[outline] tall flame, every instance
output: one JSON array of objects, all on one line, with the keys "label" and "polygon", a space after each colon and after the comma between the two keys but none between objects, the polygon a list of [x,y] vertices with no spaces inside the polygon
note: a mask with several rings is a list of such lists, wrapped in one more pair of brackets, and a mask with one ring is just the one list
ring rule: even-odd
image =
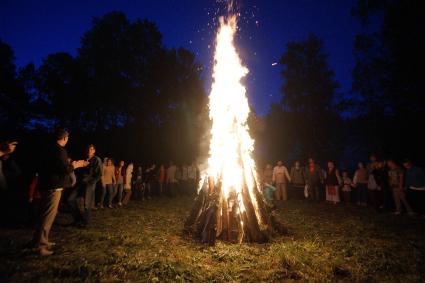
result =
[{"label": "tall flame", "polygon": [[234,44],[234,37],[237,30],[237,19],[234,14],[226,19],[220,17],[220,26],[216,38],[212,88],[209,98],[209,113],[212,124],[207,174],[209,178],[213,178],[214,182],[221,182],[221,190],[227,200],[232,193],[236,193],[240,213],[245,211],[242,198],[242,191],[244,187],[248,189],[249,196],[256,212],[257,220],[262,223],[258,213],[258,206],[255,191],[258,187],[255,166],[252,156],[254,141],[250,136],[247,121],[250,111],[245,87],[240,80],[248,74],[248,69],[242,63]]}]

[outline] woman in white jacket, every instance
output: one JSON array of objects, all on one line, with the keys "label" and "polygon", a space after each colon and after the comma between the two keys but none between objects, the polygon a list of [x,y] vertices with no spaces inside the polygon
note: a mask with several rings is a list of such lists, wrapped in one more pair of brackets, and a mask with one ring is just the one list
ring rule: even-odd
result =
[{"label": "woman in white jacket", "polygon": [[125,182],[124,189],[124,193],[123,202],[122,200],[123,205],[127,205],[130,200],[131,194],[132,181],[133,167],[133,163],[129,163],[126,169]]}]

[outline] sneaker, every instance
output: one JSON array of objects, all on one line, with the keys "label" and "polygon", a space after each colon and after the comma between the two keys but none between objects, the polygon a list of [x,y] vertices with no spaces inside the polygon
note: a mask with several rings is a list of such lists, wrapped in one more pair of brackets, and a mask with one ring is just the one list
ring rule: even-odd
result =
[{"label": "sneaker", "polygon": [[56,246],[56,243],[54,242],[47,242],[47,247],[50,248]]},{"label": "sneaker", "polygon": [[122,203],[120,202],[119,201],[118,206],[122,206]]},{"label": "sneaker", "polygon": [[103,205],[99,205],[98,209],[99,208],[100,209],[104,209],[104,206]]},{"label": "sneaker", "polygon": [[93,205],[92,210],[97,210],[98,209],[95,205],[94,207]]},{"label": "sneaker", "polygon": [[113,206],[112,205],[108,205],[108,208],[113,209]]}]

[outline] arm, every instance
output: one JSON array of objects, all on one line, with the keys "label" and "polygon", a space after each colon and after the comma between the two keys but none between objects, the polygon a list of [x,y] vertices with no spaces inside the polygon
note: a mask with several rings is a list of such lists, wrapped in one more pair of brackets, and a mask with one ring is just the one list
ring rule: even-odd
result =
[{"label": "arm", "polygon": [[284,167],[284,175],[285,173],[287,180],[288,178],[288,182],[291,182],[291,178],[286,167]]},{"label": "arm", "polygon": [[358,175],[357,169],[354,175],[353,182],[352,182],[354,187],[358,186],[357,185]]},{"label": "arm", "polygon": [[342,179],[340,175],[339,170],[336,170],[336,174],[339,185],[343,184],[342,183]]},{"label": "arm", "polygon": [[276,173],[276,168],[273,168],[272,178],[272,182],[275,183],[276,179],[276,175],[275,177]]}]

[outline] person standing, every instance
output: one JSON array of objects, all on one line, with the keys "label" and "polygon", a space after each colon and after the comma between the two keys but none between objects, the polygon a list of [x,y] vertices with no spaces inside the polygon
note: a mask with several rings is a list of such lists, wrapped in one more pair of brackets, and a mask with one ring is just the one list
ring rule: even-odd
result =
[{"label": "person standing", "polygon": [[142,197],[144,197],[143,194],[143,174],[142,167],[140,166],[138,166],[136,171],[135,174],[135,185],[133,193],[134,198],[138,200]]},{"label": "person standing", "polygon": [[402,208],[402,203],[410,216],[414,214],[405,196],[404,186],[403,183],[404,173],[402,169],[398,166],[394,160],[391,159],[386,162],[389,168],[388,175],[389,185],[392,189],[394,201],[396,209],[395,215],[400,215]]},{"label": "person standing", "polygon": [[101,185],[101,192],[99,202],[97,203],[97,207],[101,209],[105,208],[104,207],[104,202],[106,195],[107,191],[105,183],[104,175],[105,167],[107,166],[108,158],[105,157],[103,160],[102,164],[102,168]]},{"label": "person standing", "polygon": [[177,184],[176,174],[177,168],[174,164],[173,162],[170,162],[166,172],[166,186],[167,192],[169,196],[174,197],[176,192]]},{"label": "person standing", "polygon": [[403,165],[406,170],[405,186],[408,196],[408,200],[412,200],[412,205],[416,212],[421,213],[419,214],[425,215],[425,171],[421,168],[414,165],[409,159],[404,159]]},{"label": "person standing", "polygon": [[188,166],[185,164],[183,164],[181,168],[181,189],[182,195],[184,195],[188,194],[189,189],[188,188]]},{"label": "person standing", "polygon": [[340,200],[339,191],[339,186],[341,183],[341,178],[338,169],[337,170],[333,161],[329,161],[327,165],[328,165],[328,167],[326,171],[325,181],[326,191],[326,201],[336,204],[341,201]]},{"label": "person standing", "polygon": [[91,218],[91,213],[93,206],[95,198],[95,191],[97,182],[101,179],[102,173],[102,162],[100,158],[95,155],[96,149],[94,145],[90,144],[87,148],[87,160],[88,164],[85,168],[82,175],[81,185],[82,191],[84,194],[84,221],[85,225],[89,225]]},{"label": "person standing", "polygon": [[323,176],[322,171],[319,165],[315,163],[315,162],[313,158],[309,158],[307,167],[305,171],[306,186],[307,186],[308,197],[309,199],[319,201],[320,199],[320,188],[323,182]]},{"label": "person standing", "polygon": [[193,196],[194,195],[196,194],[197,190],[197,174],[198,170],[195,162],[194,162],[189,166],[188,167],[188,179],[189,195]]},{"label": "person standing", "polygon": [[353,182],[355,188],[357,205],[364,206],[368,205],[367,204],[367,194],[368,176],[367,171],[363,163],[359,161],[357,170],[356,170],[354,175]]},{"label": "person standing", "polygon": [[[111,159],[108,159],[105,167],[103,173],[103,177],[108,197],[108,208],[113,208],[112,203],[113,199],[115,195],[114,189],[116,182],[115,172],[115,168]],[[101,206],[103,203],[102,201]]]},{"label": "person standing", "polygon": [[285,201],[288,199],[287,192],[287,185],[291,180],[287,168],[284,166],[282,161],[278,161],[276,166],[274,167],[273,172],[272,180],[276,187],[276,193],[275,191],[277,201]]},{"label": "person standing", "polygon": [[117,195],[118,201],[117,199],[118,206],[122,206],[122,198],[124,186],[125,178],[125,162],[121,160],[115,170],[115,177],[116,181],[115,190],[115,194]]},{"label": "person standing", "polygon": [[56,131],[55,136],[55,143],[49,147],[43,156],[41,165],[39,169],[39,181],[38,185],[41,196],[41,200],[39,214],[39,219],[38,219],[32,242],[37,253],[42,256],[47,256],[54,253],[49,249],[54,246],[54,243],[50,242],[49,239],[50,230],[57,214],[59,202],[61,197],[62,191],[66,181],[66,176],[70,174],[74,169],[87,166],[88,162],[81,160],[69,163],[67,152],[65,148],[69,138],[69,133],[62,129]]},{"label": "person standing", "polygon": [[125,183],[124,188],[124,194],[123,199],[122,201],[123,205],[127,205],[129,203],[132,191],[132,183],[133,167],[133,163],[129,163],[126,169]]},{"label": "person standing", "polygon": [[0,226],[14,224],[21,220],[22,213],[20,212],[22,208],[20,200],[23,196],[20,195],[21,190],[18,189],[22,186],[21,182],[22,178],[20,178],[21,172],[18,166],[13,159],[12,155],[14,152],[18,143],[15,139],[10,139],[0,143],[0,209]]},{"label": "person standing", "polygon": [[291,188],[296,198],[301,199],[303,198],[305,185],[305,172],[299,161],[297,161],[299,160],[295,161],[294,165],[291,169],[290,173],[291,183]]},{"label": "person standing", "polygon": [[349,178],[348,173],[347,171],[343,171],[342,176],[342,198],[345,204],[350,204],[351,202],[351,197],[352,185],[352,180]]},{"label": "person standing", "polygon": [[272,185],[273,183],[273,166],[270,164],[266,164],[266,165],[262,174],[262,184],[263,188],[267,185],[265,184]]}]

